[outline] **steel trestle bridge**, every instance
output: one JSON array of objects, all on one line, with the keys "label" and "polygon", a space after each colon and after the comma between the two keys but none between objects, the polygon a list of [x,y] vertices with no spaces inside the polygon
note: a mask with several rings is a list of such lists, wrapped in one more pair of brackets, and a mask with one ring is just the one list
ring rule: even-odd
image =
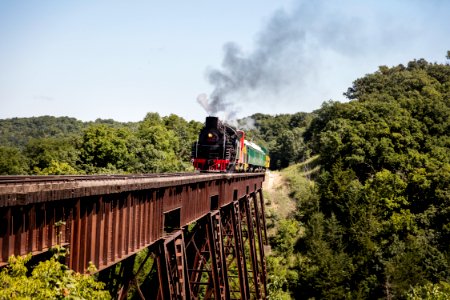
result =
[{"label": "steel trestle bridge", "polygon": [[[267,294],[267,284],[264,247],[268,242],[267,238],[262,185],[265,173],[220,174],[176,173],[169,174],[90,176],[0,176],[0,266],[6,264],[10,255],[43,255],[56,245],[67,246],[70,250],[65,263],[73,270],[85,273],[90,263],[106,273],[119,263],[121,279],[117,291],[117,298],[125,299],[132,288],[141,299],[265,299]],[[144,260],[137,263],[136,254],[146,248]],[[144,264],[152,262],[151,272],[145,271]],[[136,280],[137,276],[146,277],[142,284]]]}]

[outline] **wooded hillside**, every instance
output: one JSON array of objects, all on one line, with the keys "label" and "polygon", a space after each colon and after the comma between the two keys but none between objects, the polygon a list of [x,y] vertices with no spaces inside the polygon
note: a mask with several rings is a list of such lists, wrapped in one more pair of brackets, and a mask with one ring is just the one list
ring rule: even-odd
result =
[{"label": "wooded hillside", "polygon": [[[449,299],[450,292],[450,65],[431,64],[422,59],[393,67],[380,67],[378,71],[355,81],[347,91],[348,103],[327,102],[314,113],[314,117],[303,133],[303,142],[313,156],[317,154],[320,171],[316,172],[310,189],[304,189],[299,194],[299,181],[290,175],[291,188],[299,206],[290,226],[301,224],[303,234],[287,235],[288,244],[295,245],[294,253],[287,259],[276,265],[276,274],[284,274],[279,271],[282,265],[288,269],[282,289],[288,290],[297,298],[336,299],[349,298],[375,299],[379,298],[396,299]],[[279,228],[282,232],[300,232],[288,228]],[[273,245],[276,252],[281,242],[275,241]],[[286,255],[287,251],[277,251],[278,256]],[[298,171],[296,177],[303,176]]]},{"label": "wooded hillside", "polygon": [[189,122],[175,115],[161,118],[157,113],[149,113],[142,121],[134,123],[122,123],[111,120],[97,120],[93,122],[82,122],[72,118],[65,117],[57,118],[48,116],[31,118],[19,118],[0,120],[0,174],[32,174],[37,175],[60,174],[139,173],[174,171],[182,171],[190,169],[190,153],[192,144],[197,138],[197,134],[203,124],[193,121]]}]

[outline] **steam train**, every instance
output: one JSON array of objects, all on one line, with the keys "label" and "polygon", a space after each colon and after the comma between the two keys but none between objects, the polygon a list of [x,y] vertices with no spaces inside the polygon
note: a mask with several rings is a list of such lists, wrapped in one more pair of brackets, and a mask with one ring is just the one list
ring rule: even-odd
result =
[{"label": "steam train", "polygon": [[213,172],[262,172],[269,167],[270,161],[267,150],[245,139],[245,131],[237,130],[230,126],[221,122],[217,117],[207,117],[204,126],[199,135],[198,139],[194,144],[192,150],[192,161],[195,169],[204,172],[210,171]]}]

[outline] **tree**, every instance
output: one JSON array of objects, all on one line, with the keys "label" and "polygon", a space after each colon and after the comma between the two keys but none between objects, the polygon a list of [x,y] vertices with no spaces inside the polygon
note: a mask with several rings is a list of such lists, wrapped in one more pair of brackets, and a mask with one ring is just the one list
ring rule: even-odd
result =
[{"label": "tree", "polygon": [[[29,168],[32,174],[42,175],[55,174],[77,174],[76,164],[79,154],[75,147],[75,141],[71,139],[43,138],[39,138],[37,139],[31,139],[26,146],[24,150],[26,157],[28,158]],[[60,168],[54,168],[58,165],[63,166],[63,170]],[[53,169],[57,173],[52,173]]]},{"label": "tree", "polygon": [[345,95],[351,100],[347,103],[327,102],[318,110],[304,134],[305,143],[310,146],[313,152],[319,154],[321,173],[318,177],[319,210],[305,210],[301,220],[306,222],[306,236],[300,240],[300,255],[304,258],[299,265],[299,283],[297,291],[301,297],[332,298],[407,298],[412,288],[421,293],[445,286],[450,282],[450,256],[448,251],[450,236],[450,199],[448,191],[450,187],[450,65],[430,64],[422,59],[393,67],[381,66],[378,71],[356,80]]},{"label": "tree", "polygon": [[141,123],[138,129],[137,135],[140,141],[140,147],[138,151],[138,156],[140,164],[140,168],[145,172],[157,172],[178,171],[184,168],[181,157],[176,154],[180,148],[180,142],[173,130],[169,130],[165,127],[163,122],[159,115],[151,113],[147,115]]},{"label": "tree", "polygon": [[9,259],[9,265],[0,271],[0,299],[61,299],[65,298],[76,299],[111,299],[109,292],[103,290],[105,284],[95,281],[93,276],[76,273],[68,269],[54,258],[40,263],[31,271],[31,275],[27,275],[29,272],[25,264],[30,260],[31,255],[24,257],[17,257],[11,256]]},{"label": "tree", "polygon": [[19,175],[26,174],[28,170],[28,166],[26,160],[26,159],[18,149],[11,147],[4,146],[0,146],[0,175]]},{"label": "tree", "polygon": [[182,118],[176,115],[172,114],[170,116],[164,117],[162,121],[163,121],[165,128],[174,132],[175,136],[178,140],[178,149],[173,149],[184,162],[190,161],[191,155],[192,144],[198,139],[198,135],[203,125],[203,124],[194,121],[188,122]]},{"label": "tree", "polygon": [[311,122],[313,114],[309,113],[297,113],[292,115],[284,114],[273,116],[262,114],[255,114],[237,122],[243,126],[242,129],[246,130],[246,135],[247,139],[252,140],[258,144],[268,149],[271,160],[271,169],[278,169],[286,167],[290,164],[301,161],[309,157],[310,153],[308,145],[304,143],[303,136],[305,129]]},{"label": "tree", "polygon": [[82,165],[88,173],[105,172],[131,172],[136,163],[135,158],[135,154],[132,150],[136,145],[137,142],[131,132],[126,128],[120,128],[116,129],[102,124],[94,124],[85,129],[81,142],[81,147],[80,160]]},{"label": "tree", "polygon": [[84,126],[83,122],[80,121],[73,118],[63,117],[41,116],[42,117],[20,118],[16,118],[0,120],[0,145],[15,147],[23,149],[30,139],[51,138],[66,138],[72,135],[79,135]]}]

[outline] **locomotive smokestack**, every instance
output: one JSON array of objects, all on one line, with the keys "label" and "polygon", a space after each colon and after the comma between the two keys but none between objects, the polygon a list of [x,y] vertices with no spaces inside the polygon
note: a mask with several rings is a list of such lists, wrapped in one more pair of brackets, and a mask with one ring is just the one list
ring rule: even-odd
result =
[{"label": "locomotive smokestack", "polygon": [[208,128],[216,128],[218,127],[218,123],[219,121],[218,117],[217,117],[210,116],[206,118],[205,125]]}]

